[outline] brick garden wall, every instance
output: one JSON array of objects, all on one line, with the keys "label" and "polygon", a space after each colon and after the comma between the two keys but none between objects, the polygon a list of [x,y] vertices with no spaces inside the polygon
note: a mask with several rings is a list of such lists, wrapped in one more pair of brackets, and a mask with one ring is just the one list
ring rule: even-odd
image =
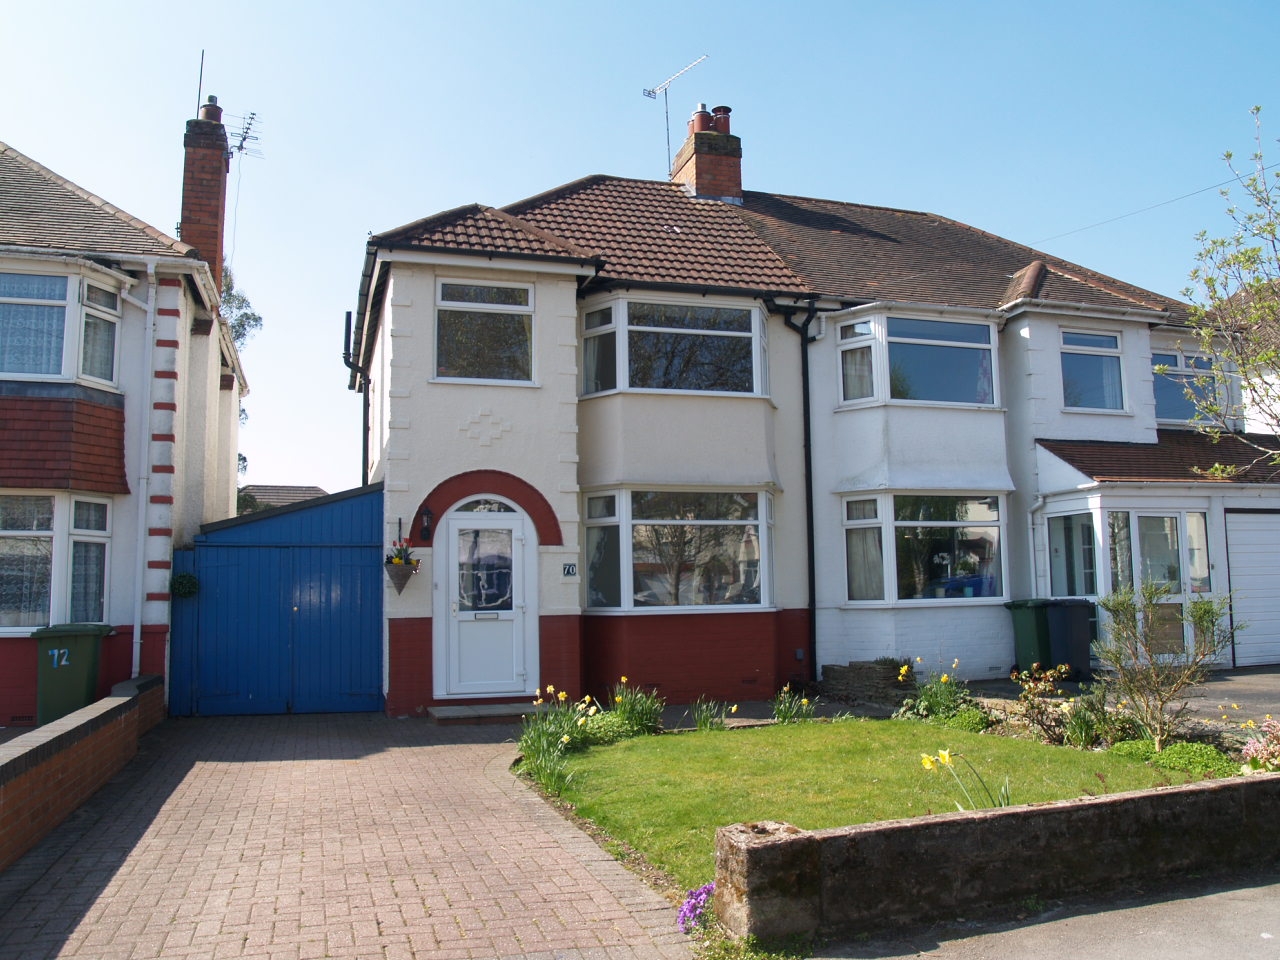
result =
[{"label": "brick garden wall", "polygon": [[0,746],[0,871],[18,859],[96,792],[136,754],[138,739],[165,718],[164,683],[160,676],[148,676],[115,685],[110,696]]},{"label": "brick garden wall", "polygon": [[1030,897],[1054,897],[1128,888],[1137,879],[1265,865],[1280,858],[1280,774],[1262,774],[1159,789],[1036,805],[953,813],[809,832],[781,823],[739,824],[717,830],[715,909],[720,920],[737,936],[848,935],[891,924],[926,923]]}]

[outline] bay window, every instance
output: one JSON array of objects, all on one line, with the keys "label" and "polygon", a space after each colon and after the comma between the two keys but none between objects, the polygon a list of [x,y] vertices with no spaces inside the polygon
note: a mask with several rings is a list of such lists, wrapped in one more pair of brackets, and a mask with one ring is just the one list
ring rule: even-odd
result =
[{"label": "bay window", "polygon": [[1064,407],[1071,408],[1102,410],[1124,410],[1120,334],[1066,330],[1061,330],[1061,364]]},{"label": "bay window", "polygon": [[840,360],[841,401],[848,403],[867,400],[960,404],[991,406],[996,403],[995,340],[991,323],[894,317],[874,318],[839,324],[837,338]]},{"label": "bay window", "polygon": [[107,502],[46,494],[0,494],[0,628],[35,628],[58,622],[103,622],[105,618],[107,558],[110,530],[110,508]]},{"label": "bay window", "polygon": [[1000,543],[1004,524],[998,495],[976,495],[885,494],[845,500],[844,511],[847,595],[848,601],[927,601],[1003,597],[1003,581]]},{"label": "bay window", "polygon": [[439,379],[531,382],[533,378],[533,287],[528,285],[441,281],[437,287],[436,372]]},{"label": "bay window", "polygon": [[764,394],[764,341],[762,320],[757,309],[705,304],[699,305],[621,301],[586,313],[583,325],[583,394],[592,394],[616,389]]},{"label": "bay window", "polygon": [[0,273],[0,374],[27,377],[68,377],[81,376],[110,383],[116,379],[117,329],[120,313],[120,294],[78,277],[62,275]]},{"label": "bay window", "polygon": [[588,496],[586,513],[587,605],[592,608],[633,609],[718,606],[758,606],[762,604],[767,519],[761,517],[760,505],[768,498],[753,492],[628,491]]}]

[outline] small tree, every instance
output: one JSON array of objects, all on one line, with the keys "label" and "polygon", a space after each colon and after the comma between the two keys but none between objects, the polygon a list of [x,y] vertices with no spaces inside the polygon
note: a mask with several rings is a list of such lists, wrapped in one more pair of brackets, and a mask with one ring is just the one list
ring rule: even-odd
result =
[{"label": "small tree", "polygon": [[[1170,585],[1145,581],[1139,589],[1122,588],[1098,600],[1109,619],[1094,649],[1108,671],[1101,680],[1115,690],[1115,699],[1125,704],[1153,741],[1156,751],[1160,751],[1183,724],[1189,690],[1205,680],[1209,665],[1231,641],[1231,631],[1223,625],[1228,605],[1228,598],[1195,598],[1185,608],[1166,602],[1171,592]],[[1193,638],[1190,651],[1184,643],[1171,645],[1160,627],[1182,629],[1189,625]],[[1163,615],[1172,608],[1176,613],[1173,619]]]},{"label": "small tree", "polygon": [[[1260,107],[1253,107],[1256,149],[1247,168],[1237,168],[1230,151],[1224,157],[1234,179],[1234,187],[1221,191],[1228,204],[1227,214],[1234,227],[1229,236],[1213,238],[1203,231],[1196,237],[1201,246],[1185,295],[1194,303],[1189,316],[1199,349],[1209,358],[1210,367],[1187,381],[1187,395],[1197,408],[1197,427],[1217,440],[1228,434],[1254,449],[1256,459],[1244,466],[1216,464],[1208,473],[1225,478],[1256,465],[1280,466],[1280,456],[1271,442],[1260,442],[1240,432],[1246,420],[1280,433],[1280,178],[1280,172],[1268,173],[1262,146]],[[1231,188],[1236,191],[1240,205],[1231,196]]]}]

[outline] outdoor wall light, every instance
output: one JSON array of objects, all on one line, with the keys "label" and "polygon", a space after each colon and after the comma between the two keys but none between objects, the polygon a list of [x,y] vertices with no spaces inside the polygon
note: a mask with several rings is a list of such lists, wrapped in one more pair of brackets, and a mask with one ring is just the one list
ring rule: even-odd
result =
[{"label": "outdoor wall light", "polygon": [[420,539],[424,541],[430,540],[434,515],[429,507],[424,507],[421,513],[420,519],[421,523],[420,535]]}]

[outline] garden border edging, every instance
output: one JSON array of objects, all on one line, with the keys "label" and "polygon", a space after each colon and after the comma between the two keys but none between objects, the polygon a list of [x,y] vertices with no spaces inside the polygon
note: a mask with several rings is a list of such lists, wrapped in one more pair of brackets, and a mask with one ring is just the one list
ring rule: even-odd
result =
[{"label": "garden border edging", "polygon": [[1142,791],[996,809],[957,812],[814,831],[770,821],[721,827],[716,832],[716,915],[732,935],[766,937],[846,935],[894,923],[918,923],[954,917],[956,912],[1034,897],[1054,897],[1115,889],[1136,878],[1158,877],[1173,871],[1221,871],[1280,859],[1280,774],[1259,774]]}]

